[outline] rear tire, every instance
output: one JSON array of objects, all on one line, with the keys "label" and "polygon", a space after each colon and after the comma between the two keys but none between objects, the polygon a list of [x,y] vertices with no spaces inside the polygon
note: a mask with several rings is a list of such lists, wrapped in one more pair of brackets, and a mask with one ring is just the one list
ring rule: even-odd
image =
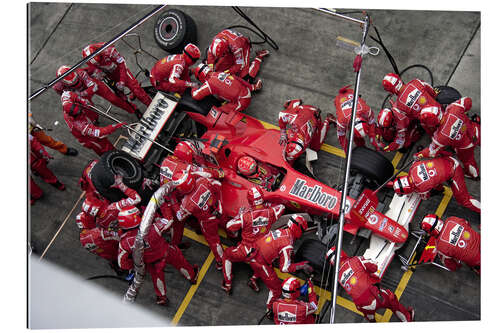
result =
[{"label": "rear tire", "polygon": [[180,110],[188,112],[198,113],[206,116],[212,108],[214,106],[219,106],[220,102],[214,97],[210,95],[199,101],[193,99],[191,95],[190,89],[187,89],[180,100],[177,107]]},{"label": "rear tire", "polygon": [[391,162],[384,156],[378,152],[362,146],[356,148],[352,151],[351,164],[351,168],[362,174],[368,178],[377,182],[378,186],[382,184],[394,174],[394,168]]}]

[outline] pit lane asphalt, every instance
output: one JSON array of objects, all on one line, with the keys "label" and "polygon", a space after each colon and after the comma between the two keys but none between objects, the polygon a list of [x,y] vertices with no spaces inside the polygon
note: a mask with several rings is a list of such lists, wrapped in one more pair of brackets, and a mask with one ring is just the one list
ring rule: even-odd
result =
[{"label": "pit lane asphalt", "polygon": [[[286,99],[301,98],[307,103],[318,106],[325,112],[334,112],[333,99],[339,88],[355,82],[352,67],[353,54],[334,45],[338,35],[358,41],[362,35],[358,25],[309,9],[256,8],[242,8],[257,24],[277,42],[280,48],[265,59],[259,75],[264,81],[264,90],[256,95],[246,113],[272,124],[277,124],[277,114]],[[390,11],[368,10],[374,24],[379,30],[384,42],[395,58],[400,70],[412,64],[424,64],[433,71],[435,85],[449,84],[473,99],[472,113],[480,114],[480,18],[479,12]],[[90,254],[80,246],[74,219],[79,210],[79,204],[71,211],[81,194],[77,183],[84,165],[96,155],[79,145],[70,133],[63,120],[59,96],[50,90],[30,102],[29,108],[41,126],[53,129],[49,134],[78,149],[80,153],[77,157],[68,157],[49,150],[54,157],[49,166],[68,188],[61,193],[35,177],[46,195],[30,208],[29,236],[39,255],[46,249],[43,259],[54,263],[83,278],[112,273],[103,260]],[[155,7],[143,5],[32,3],[28,6],[28,30],[29,94],[54,78],[57,68],[62,64],[72,65],[81,59],[81,49],[91,43],[109,40]],[[167,288],[170,305],[165,308],[155,306],[153,288],[148,277],[136,303],[181,325],[254,325],[263,316],[267,291],[261,282],[261,293],[255,293],[246,286],[249,267],[235,264],[234,294],[228,297],[220,288],[221,275],[215,268],[208,249],[195,233],[187,233],[192,246],[184,252],[187,260],[203,268],[199,286],[192,286],[170,267],[166,270]],[[414,306],[417,321],[446,320],[480,320],[480,279],[465,267],[452,274],[431,266],[418,267],[415,272],[403,272],[396,257],[384,277],[382,284],[397,292],[403,304]],[[239,24],[249,25],[229,7],[197,7],[175,6],[193,17],[197,24],[200,50],[206,48],[214,35],[226,27]],[[381,55],[364,57],[360,89],[362,96],[377,114],[385,95],[381,85],[382,77],[393,69],[381,50]],[[454,198],[449,201],[441,195],[422,202],[412,227],[427,213],[444,210],[443,217],[454,215],[468,219],[477,230],[480,220],[479,215],[458,206]],[[341,183],[340,167],[343,159],[322,150],[314,167],[320,180],[330,185]],[[155,43],[153,36],[154,17],[134,31],[140,34],[143,48],[158,58],[167,55]],[[338,322],[364,322],[363,318],[354,311],[343,290],[336,317]],[[119,297],[126,291],[127,284],[110,278],[94,281]],[[134,61],[133,51],[121,41],[115,44],[134,74],[139,71]],[[474,197],[480,199],[480,183],[467,180],[468,189]],[[406,81],[416,76],[429,81],[426,72],[413,70],[403,76]],[[156,60],[146,55],[140,58],[140,65],[150,69]],[[333,128],[328,135],[326,144],[340,148]],[[114,108],[115,115],[128,122],[134,122],[134,117]],[[397,321],[389,312],[381,313],[379,319]],[[93,99],[104,105],[108,105],[97,96]],[[386,154],[391,161],[396,154]],[[378,46],[369,39],[369,46]],[[256,45],[254,51],[265,47]],[[138,78],[149,85],[143,76]],[[481,159],[477,148],[476,159]],[[75,299],[69,298],[68,307]],[[249,33],[252,40],[259,39]],[[103,125],[110,122],[102,119]]]}]

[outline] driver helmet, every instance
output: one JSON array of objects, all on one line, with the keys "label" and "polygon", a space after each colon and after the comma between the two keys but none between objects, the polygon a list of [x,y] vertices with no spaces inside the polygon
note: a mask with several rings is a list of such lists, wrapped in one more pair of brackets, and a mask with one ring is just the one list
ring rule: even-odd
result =
[{"label": "driver helmet", "polygon": [[403,81],[401,79],[397,74],[393,73],[389,73],[384,76],[382,83],[384,89],[392,94],[398,94],[400,91],[403,85]]},{"label": "driver helmet", "polygon": [[428,214],[422,220],[420,225],[421,229],[428,233],[430,235],[435,237],[439,236],[439,235],[442,230],[444,223],[437,215],[433,214]]},{"label": "driver helmet", "polygon": [[140,225],[141,219],[140,212],[138,208],[134,206],[127,206],[123,208],[119,211],[118,218],[118,224],[121,229],[126,230],[131,229],[136,227]]},{"label": "driver helmet", "polygon": [[298,279],[294,277],[289,277],[283,281],[282,286],[282,294],[284,298],[292,299],[293,300],[297,299],[300,295],[300,283]]},{"label": "driver helmet", "polygon": [[306,219],[301,215],[297,214],[293,214],[289,219],[287,225],[291,232],[292,236],[296,239],[301,238],[302,234],[308,227]]},{"label": "driver helmet", "polygon": [[251,176],[257,173],[257,170],[258,166],[257,161],[253,158],[247,155],[246,156],[240,157],[237,162],[237,171],[243,175],[246,176]]}]

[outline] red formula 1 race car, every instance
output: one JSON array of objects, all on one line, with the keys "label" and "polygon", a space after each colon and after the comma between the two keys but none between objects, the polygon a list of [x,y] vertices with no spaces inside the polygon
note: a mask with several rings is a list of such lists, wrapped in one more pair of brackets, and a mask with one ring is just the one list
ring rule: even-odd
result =
[{"label": "red formula 1 race car", "polygon": [[[125,183],[141,192],[143,199],[148,200],[159,183],[159,164],[180,139],[200,140],[205,147],[206,159],[214,167],[222,168],[225,174],[222,185],[223,214],[228,217],[234,217],[241,207],[247,206],[247,190],[256,184],[239,172],[236,164],[241,157],[249,156],[272,172],[272,182],[264,187],[266,200],[284,204],[290,211],[306,213],[310,215],[320,240],[309,241],[303,245],[309,248],[297,251],[312,262],[316,269],[321,269],[320,261],[325,257],[320,252],[326,251],[327,244],[335,237],[335,222],[339,214],[341,192],[297,171],[284,159],[279,141],[279,130],[266,129],[260,121],[243,114],[230,115],[216,111],[211,107],[218,102],[213,100],[193,101],[187,93],[181,98],[158,92],[143,116],[119,151],[114,151],[104,155],[91,173],[91,178],[97,190],[112,201],[118,200],[120,194],[109,188],[114,173],[123,174]],[[355,235],[360,229],[371,230],[372,254],[364,253],[379,262],[381,277],[396,251],[408,238],[408,226],[420,202],[416,197],[394,197],[387,213],[371,209],[367,214],[366,222],[360,224],[359,219],[353,219],[347,212],[344,230]],[[355,202],[354,198],[369,184],[381,184],[394,173],[394,168],[388,160],[376,152],[360,146],[353,153],[352,166],[356,171],[351,183],[347,205],[349,209]],[[145,187],[144,183],[156,186]]]}]

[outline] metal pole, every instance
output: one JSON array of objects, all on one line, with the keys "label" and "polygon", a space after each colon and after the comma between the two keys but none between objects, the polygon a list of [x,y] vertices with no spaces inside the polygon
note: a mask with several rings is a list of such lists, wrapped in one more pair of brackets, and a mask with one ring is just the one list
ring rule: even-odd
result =
[{"label": "metal pole", "polygon": [[[174,154],[172,150],[157,142],[142,134],[138,131],[128,125],[124,125],[124,127],[132,131],[138,135],[144,138],[152,143],[157,145],[168,152],[172,154]],[[107,113],[102,111],[95,107],[91,105],[87,105],[85,106],[80,104],[80,106],[85,107],[91,108],[91,109],[108,118],[116,122],[117,123],[122,123],[121,121],[113,117]]]},{"label": "metal pole", "polygon": [[[340,261],[342,245],[343,228],[345,217],[347,190],[350,169],[352,144],[354,136],[354,128],[358,99],[358,93],[360,81],[361,64],[356,74],[356,79],[354,93],[354,100],[351,117],[350,136],[347,151],[345,168],[344,183],[340,205],[339,228],[338,240],[336,249],[335,270],[334,278],[332,282],[333,286],[331,315],[330,318],[330,323],[334,323],[335,318],[336,298],[338,291],[338,274],[340,266]],[[369,16],[366,14],[363,24],[363,33],[361,47],[361,51],[365,43],[369,27]],[[363,53],[361,52],[359,55],[362,59]]]},{"label": "metal pole", "polygon": [[341,14],[337,13],[335,10],[331,10],[326,8],[315,8],[315,9],[324,13],[328,14],[354,22],[363,25],[365,24],[365,21],[354,18]]},{"label": "metal pole", "polygon": [[122,32],[106,43],[100,48],[97,51],[83,59],[69,69],[67,72],[53,80],[45,86],[41,88],[31,95],[27,100],[30,101],[41,94],[75,70],[90,59],[104,51],[108,47],[136,28],[165,7],[168,5],[160,5],[151,12]]}]

